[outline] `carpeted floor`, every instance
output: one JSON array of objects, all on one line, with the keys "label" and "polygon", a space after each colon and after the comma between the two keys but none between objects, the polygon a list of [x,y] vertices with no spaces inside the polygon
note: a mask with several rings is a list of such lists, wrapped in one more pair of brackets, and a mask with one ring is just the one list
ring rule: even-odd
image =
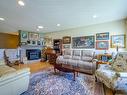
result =
[{"label": "carpeted floor", "polygon": [[80,76],[76,77],[76,81],[73,81],[73,74],[71,73],[59,73],[55,74],[53,70],[54,69],[47,69],[49,70],[45,70],[31,75],[29,87],[27,91],[21,94],[22,95],[103,95],[103,86],[99,84],[98,85],[96,84],[93,76],[83,74],[79,74],[79,75]]}]

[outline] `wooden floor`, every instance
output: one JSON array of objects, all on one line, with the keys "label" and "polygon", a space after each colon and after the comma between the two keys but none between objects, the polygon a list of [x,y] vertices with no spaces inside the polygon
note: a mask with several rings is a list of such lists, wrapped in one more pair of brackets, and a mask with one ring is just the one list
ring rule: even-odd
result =
[{"label": "wooden floor", "polygon": [[[50,67],[54,67],[47,62],[34,62],[36,63],[25,64],[21,64],[17,66],[14,66],[15,69],[19,69],[27,67],[31,68],[30,69],[31,74],[45,69]],[[104,87],[105,93],[105,95],[113,95],[111,90],[106,87]]]},{"label": "wooden floor", "polygon": [[19,64],[18,66],[14,65],[16,66],[12,66],[16,69],[26,68],[26,67],[30,68],[30,72],[33,73],[40,71],[47,68],[52,67],[52,65],[51,65],[47,62],[34,62],[36,63],[24,64]]}]

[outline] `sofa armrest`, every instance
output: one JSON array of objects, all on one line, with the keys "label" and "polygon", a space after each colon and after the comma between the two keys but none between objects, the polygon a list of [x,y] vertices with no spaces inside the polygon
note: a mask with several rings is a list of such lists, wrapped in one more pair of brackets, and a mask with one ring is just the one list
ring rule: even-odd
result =
[{"label": "sofa armrest", "polygon": [[25,75],[30,75],[30,69],[28,68],[22,68],[24,69],[20,69],[10,73],[8,73],[4,75],[3,74],[1,78],[0,76],[0,86],[2,82],[3,84],[5,80],[6,82],[14,80],[20,77],[27,76]]},{"label": "sofa armrest", "polygon": [[127,78],[127,72],[117,72],[117,75],[118,77]]},{"label": "sofa armrest", "polygon": [[58,56],[56,60],[56,64],[59,64],[59,60],[63,59],[63,56]]}]

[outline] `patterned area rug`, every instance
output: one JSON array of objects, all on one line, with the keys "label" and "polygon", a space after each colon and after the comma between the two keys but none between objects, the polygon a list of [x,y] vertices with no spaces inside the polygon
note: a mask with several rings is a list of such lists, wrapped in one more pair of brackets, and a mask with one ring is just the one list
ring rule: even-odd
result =
[{"label": "patterned area rug", "polygon": [[89,75],[81,74],[79,74],[78,78],[77,76],[75,81],[73,81],[73,74],[71,73],[61,73],[63,72],[55,74],[53,70],[54,69],[48,69],[50,70],[45,70],[41,72],[36,73],[31,75],[29,87],[27,91],[21,94],[22,95],[94,95],[94,91],[95,87],[94,77]]}]

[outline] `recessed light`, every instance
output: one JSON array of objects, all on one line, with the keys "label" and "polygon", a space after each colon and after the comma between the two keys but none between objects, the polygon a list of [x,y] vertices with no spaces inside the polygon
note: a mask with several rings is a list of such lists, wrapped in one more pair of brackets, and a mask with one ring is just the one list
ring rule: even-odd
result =
[{"label": "recessed light", "polygon": [[58,24],[57,24],[58,27],[62,25]]},{"label": "recessed light", "polygon": [[38,26],[39,29],[45,28],[42,26]]},{"label": "recessed light", "polygon": [[4,18],[0,18],[1,22],[2,21],[6,20]]},{"label": "recessed light", "polygon": [[97,18],[97,15],[93,15],[93,18]]},{"label": "recessed light", "polygon": [[36,30],[39,31],[39,29]]},{"label": "recessed light", "polygon": [[18,3],[20,6],[25,6],[25,3],[21,0],[19,0]]}]

